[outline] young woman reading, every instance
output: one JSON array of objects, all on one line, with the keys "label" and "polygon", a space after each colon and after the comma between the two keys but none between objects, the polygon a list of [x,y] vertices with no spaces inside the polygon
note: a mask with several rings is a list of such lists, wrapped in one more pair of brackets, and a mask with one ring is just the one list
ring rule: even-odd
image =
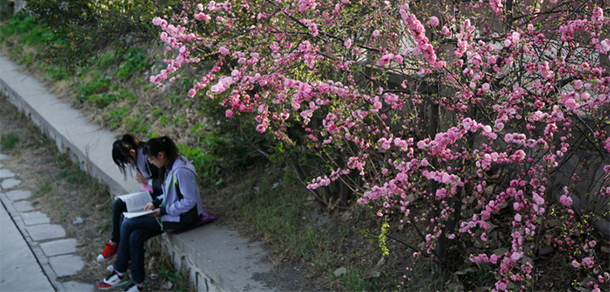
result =
[{"label": "young woman reading", "polygon": [[131,260],[131,285],[124,291],[135,292],[144,290],[145,271],[144,264],[144,242],[150,238],[161,234],[165,231],[173,231],[188,228],[197,223],[201,220],[203,212],[200,194],[198,188],[195,170],[193,166],[184,156],[180,155],[174,142],[168,137],[150,139],[143,148],[143,152],[151,163],[159,168],[159,178],[163,181],[162,188],[163,193],[146,206],[144,210],[153,210],[153,213],[144,216],[126,219],[121,223],[119,246],[113,272],[97,284],[98,288],[104,290],[128,284],[130,279],[126,273]]},{"label": "young woman reading", "polygon": [[[112,156],[113,160],[123,175],[127,177],[127,166],[136,172],[135,177],[136,181],[142,185],[141,191],[148,191],[153,199],[162,193],[161,187],[158,178],[158,168],[149,162],[143,152],[145,142],[130,134],[125,134],[121,139],[114,141],[112,149]],[[128,210],[126,204],[122,199],[118,198],[114,200],[112,207],[112,217],[113,221],[111,238],[109,242],[105,244],[104,250],[97,256],[97,261],[104,262],[108,260],[114,256],[118,250],[118,244],[120,241],[120,228],[123,218],[122,214]]]}]

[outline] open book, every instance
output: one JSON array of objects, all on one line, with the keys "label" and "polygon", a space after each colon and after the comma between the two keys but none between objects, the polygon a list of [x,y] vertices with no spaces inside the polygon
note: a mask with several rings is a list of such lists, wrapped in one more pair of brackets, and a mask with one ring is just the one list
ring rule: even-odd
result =
[{"label": "open book", "polygon": [[132,193],[130,194],[119,196],[118,198],[124,201],[128,211],[123,213],[125,218],[132,218],[142,216],[149,214],[154,213],[154,210],[144,211],[144,207],[149,203],[152,202],[152,197],[151,199],[150,193],[145,191],[145,192]]}]

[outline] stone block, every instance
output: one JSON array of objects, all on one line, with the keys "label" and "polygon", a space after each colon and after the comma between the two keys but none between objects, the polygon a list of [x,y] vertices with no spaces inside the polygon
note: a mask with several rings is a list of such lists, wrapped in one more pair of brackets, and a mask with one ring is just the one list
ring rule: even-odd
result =
[{"label": "stone block", "polygon": [[66,282],[62,283],[64,288],[64,291],[69,292],[92,292],[97,291],[96,287],[92,284],[83,283],[72,281],[68,281],[70,282]]},{"label": "stone block", "polygon": [[83,269],[85,265],[83,261],[80,256],[72,255],[60,255],[62,256],[50,257],[49,259],[49,263],[51,267],[55,272],[58,277],[75,275],[76,274]]},{"label": "stone block", "polygon": [[21,181],[13,178],[11,178],[3,180],[1,184],[0,185],[2,188],[3,189],[9,189],[18,185],[22,182]]},{"label": "stone block", "polygon": [[26,212],[28,212],[34,210],[34,209],[30,202],[26,201],[25,201],[14,202],[13,206],[16,210],[16,211],[21,213]]},{"label": "stone block", "polygon": [[0,169],[0,178],[4,179],[5,178],[12,178],[16,175],[13,172],[7,169]]},{"label": "stone block", "polygon": [[6,193],[7,197],[12,201],[17,201],[26,199],[30,197],[31,197],[32,193],[31,191],[23,190],[14,190]]},{"label": "stone block", "polygon": [[28,226],[26,229],[30,235],[31,239],[35,241],[43,241],[52,239],[61,238],[65,237],[66,233],[62,226],[55,224],[41,224],[43,225]]},{"label": "stone block", "polygon": [[70,238],[71,239],[63,239],[46,242],[40,244],[40,246],[46,256],[49,257],[67,254],[75,253],[77,251],[76,246],[78,240]]},{"label": "stone block", "polygon": [[32,212],[22,213],[20,214],[26,226],[27,225],[28,226],[42,224],[49,224],[50,222],[50,218],[45,214],[38,211],[34,211],[36,212]]}]

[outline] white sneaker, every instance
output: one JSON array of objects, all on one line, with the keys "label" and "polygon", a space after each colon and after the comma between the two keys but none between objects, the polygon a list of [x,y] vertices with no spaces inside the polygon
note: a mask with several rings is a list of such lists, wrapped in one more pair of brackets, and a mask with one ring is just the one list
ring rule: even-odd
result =
[{"label": "white sneaker", "polygon": [[101,290],[106,290],[111,289],[117,287],[126,285],[130,283],[130,280],[126,273],[122,278],[115,272],[112,272],[110,275],[101,281],[97,283],[97,287]]},{"label": "white sneaker", "polygon": [[123,292],[136,292],[145,291],[145,290],[144,286],[142,289],[138,288],[138,286],[137,285],[132,283],[127,289],[123,290]]}]

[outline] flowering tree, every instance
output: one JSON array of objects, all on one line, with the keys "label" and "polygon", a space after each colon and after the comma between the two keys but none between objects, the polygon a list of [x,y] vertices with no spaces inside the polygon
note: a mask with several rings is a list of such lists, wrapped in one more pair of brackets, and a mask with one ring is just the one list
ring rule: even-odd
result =
[{"label": "flowering tree", "polygon": [[[186,3],[181,14],[152,20],[163,30],[159,38],[167,44],[167,67],[149,80],[163,88],[187,71],[196,73],[188,97],[214,98],[226,106],[226,117],[253,112],[260,132],[270,132],[287,145],[307,144],[332,159],[328,173],[312,180],[308,188],[315,189],[341,180],[359,195],[360,204],[368,204],[384,223],[386,231],[399,224],[409,224],[422,236],[409,245],[415,256],[424,255],[433,259],[442,268],[453,272],[469,262],[495,269],[495,290],[523,290],[540,286],[535,275],[543,248],[548,248],[563,256],[564,264],[573,266],[573,280],[592,277],[585,287],[599,291],[610,279],[607,260],[600,256],[593,224],[604,229],[610,194],[610,95],[608,22],[602,1],[498,1],[384,1],[246,0],[217,3]],[[448,263],[446,256],[453,246],[463,247],[466,263]],[[299,129],[303,137],[295,137],[288,129]]]}]

